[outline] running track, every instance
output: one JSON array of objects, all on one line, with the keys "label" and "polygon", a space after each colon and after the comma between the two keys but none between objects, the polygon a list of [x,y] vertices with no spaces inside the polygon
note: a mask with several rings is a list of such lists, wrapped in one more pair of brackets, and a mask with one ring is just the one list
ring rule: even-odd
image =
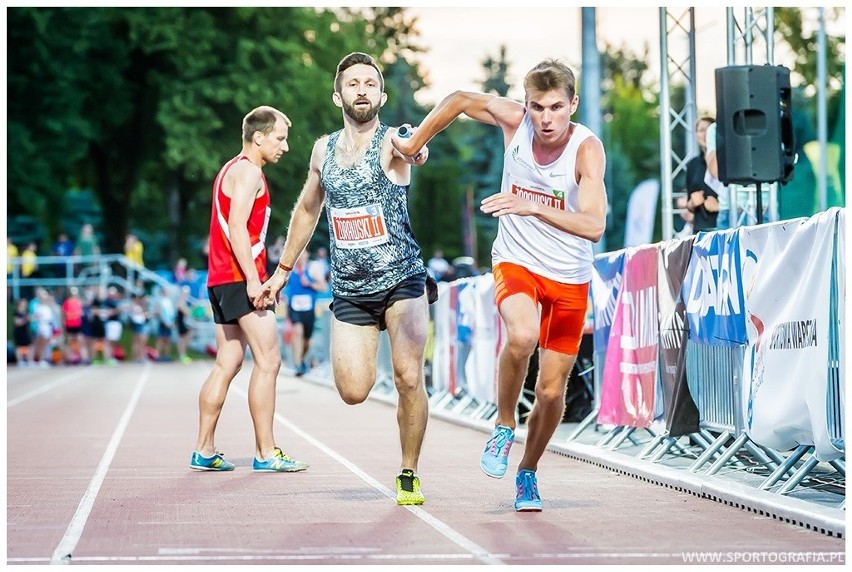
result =
[{"label": "running track", "polygon": [[541,513],[516,514],[513,509],[513,471],[524,445],[517,443],[510,459],[510,474],[500,481],[487,478],[479,471],[478,458],[486,437],[481,431],[430,418],[419,471],[427,501],[422,507],[398,507],[393,489],[399,458],[395,409],[377,400],[346,407],[332,388],[282,374],[279,378],[275,430],[278,443],[289,455],[312,464],[307,472],[291,474],[252,473],[253,437],[246,399],[249,362],[234,382],[219,425],[217,445],[238,467],[231,473],[201,473],[187,468],[197,431],[197,395],[211,362],[189,364],[153,364],[104,367],[7,370],[7,564],[395,564],[683,564],[687,553],[715,553],[706,558],[761,560],[755,554],[809,553],[812,562],[843,563],[844,540],[635,479],[548,451],[539,466],[539,482],[546,509]]}]

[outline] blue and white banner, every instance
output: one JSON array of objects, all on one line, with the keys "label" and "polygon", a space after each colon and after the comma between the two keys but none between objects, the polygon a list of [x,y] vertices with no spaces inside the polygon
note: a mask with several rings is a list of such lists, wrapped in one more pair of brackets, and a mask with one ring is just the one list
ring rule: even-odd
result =
[{"label": "blue and white banner", "polygon": [[755,443],[780,451],[790,450],[799,445],[813,445],[817,460],[828,461],[841,457],[844,453],[835,447],[827,429],[827,409],[829,366],[828,360],[831,275],[837,208],[810,218],[801,224],[789,238],[781,236],[783,229],[776,229],[768,238],[759,263],[754,270],[747,298],[749,347],[744,360],[744,377],[743,408],[746,418],[746,432]]},{"label": "blue and white banner", "polygon": [[741,277],[741,260],[739,232],[734,229],[725,232],[699,233],[694,242],[690,261],[683,285],[683,293],[689,325],[690,339],[699,343],[732,347],[745,345],[748,341],[746,332],[743,291]]},{"label": "blue and white banner", "polygon": [[622,284],[626,250],[621,250],[616,252],[599,255],[595,258],[591,287],[594,311],[594,344],[595,352],[602,352],[606,350]]}]

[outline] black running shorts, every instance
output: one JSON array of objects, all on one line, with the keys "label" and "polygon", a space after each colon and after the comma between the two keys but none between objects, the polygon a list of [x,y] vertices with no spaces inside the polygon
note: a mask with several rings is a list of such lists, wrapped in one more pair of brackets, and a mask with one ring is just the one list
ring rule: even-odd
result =
[{"label": "black running shorts", "polygon": [[301,324],[303,327],[303,331],[304,339],[309,340],[312,336],[314,330],[315,320],[315,310],[301,311],[297,311],[290,307],[288,309],[288,316],[293,324]]},{"label": "black running shorts", "polygon": [[340,321],[359,326],[378,325],[381,331],[386,329],[385,314],[388,308],[395,302],[400,300],[417,298],[426,294],[426,279],[427,275],[423,273],[406,279],[392,288],[371,294],[353,297],[334,296],[331,308],[336,319]]},{"label": "black running shorts", "polygon": [[[246,282],[242,281],[208,287],[208,293],[215,324],[237,324],[240,318],[256,310],[247,294]],[[270,305],[265,309],[273,310],[275,305]]]}]

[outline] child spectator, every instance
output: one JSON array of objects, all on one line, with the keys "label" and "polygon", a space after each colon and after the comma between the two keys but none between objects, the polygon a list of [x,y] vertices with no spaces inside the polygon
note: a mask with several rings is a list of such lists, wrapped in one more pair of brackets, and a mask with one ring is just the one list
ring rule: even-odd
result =
[{"label": "child spectator", "polygon": [[51,302],[49,293],[42,288],[37,288],[37,303],[33,309],[32,314],[32,319],[36,329],[34,359],[40,367],[47,368],[50,364],[50,359],[48,352],[50,343],[53,338],[56,326],[54,313]]},{"label": "child spectator", "polygon": [[178,357],[181,363],[187,364],[193,361],[187,353],[191,335],[189,324],[190,313],[189,298],[191,290],[189,286],[185,285],[181,287],[179,299],[176,310],[177,343]]},{"label": "child spectator", "polygon": [[88,354],[86,346],[86,342],[83,335],[83,320],[84,314],[83,307],[83,303],[78,294],[78,289],[75,287],[70,287],[69,296],[65,299],[62,305],[62,311],[65,333],[65,359],[67,363],[79,363],[88,361]]},{"label": "child spectator", "polygon": [[105,305],[106,309],[104,321],[105,345],[104,353],[107,365],[114,365],[117,363],[116,356],[123,354],[123,350],[119,347],[123,326],[121,319],[122,307],[122,297],[117,288],[111,286],[108,290],[108,296]]},{"label": "child spectator", "polygon": [[158,359],[161,361],[169,361],[171,358],[171,343],[172,333],[176,324],[176,310],[175,305],[170,296],[170,288],[162,287],[159,294],[156,304],[156,313],[159,323],[157,338],[157,345]]},{"label": "child spectator", "polygon": [[134,295],[131,302],[129,316],[130,325],[133,333],[132,358],[135,362],[140,363],[146,359],[148,336],[147,324],[148,320],[147,303],[144,294]]},{"label": "child spectator", "polygon": [[30,317],[28,309],[28,301],[24,298],[20,298],[17,302],[14,317],[14,338],[16,359],[18,367],[25,367],[34,365],[33,360],[32,347],[32,338],[30,328]]}]

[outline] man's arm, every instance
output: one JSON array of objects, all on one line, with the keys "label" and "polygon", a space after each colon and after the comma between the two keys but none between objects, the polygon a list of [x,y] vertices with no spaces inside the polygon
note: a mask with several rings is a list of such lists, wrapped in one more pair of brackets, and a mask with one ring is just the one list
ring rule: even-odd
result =
[{"label": "man's arm", "polygon": [[705,158],[707,165],[707,169],[714,178],[718,179],[718,167],[717,154],[715,150],[706,152]]},{"label": "man's arm", "polygon": [[411,166],[422,166],[428,160],[428,147],[424,147],[417,153],[411,157],[402,154],[394,145],[394,139],[403,140],[397,135],[398,130],[394,129],[387,132],[383,141],[381,152],[381,163],[384,171],[390,180],[396,184],[404,186],[409,184],[411,179]]},{"label": "man's arm", "polygon": [[258,192],[262,187],[261,169],[248,161],[239,161],[229,171],[224,182],[223,189],[231,200],[231,206],[229,214],[228,227],[231,247],[235,257],[246,279],[248,297],[253,300],[260,294],[260,278],[251,253],[251,244],[248,228],[248,220]]},{"label": "man's arm", "polygon": [[496,217],[511,214],[523,216],[534,216],[540,220],[558,229],[594,242],[599,241],[605,229],[607,204],[604,181],[605,163],[605,155],[601,142],[596,138],[589,138],[580,145],[577,155],[576,173],[579,178],[579,199],[578,212],[569,212],[525,199],[511,193],[498,193],[483,200],[481,210]]},{"label": "man's arm", "polygon": [[426,117],[410,138],[404,139],[394,136],[391,141],[403,156],[413,157],[438,133],[451,124],[459,115],[463,114],[477,121],[498,126],[503,130],[505,143],[508,143],[514,135],[524,116],[524,106],[516,101],[490,94],[456,91],[443,99]]},{"label": "man's arm", "polygon": [[718,166],[716,137],[717,129],[717,124],[713,122],[707,129],[705,138],[706,142],[705,159],[709,173],[716,179],[719,179]]},{"label": "man's arm", "polygon": [[273,274],[262,286],[261,295],[267,304],[272,302],[287,282],[291,271],[282,269],[281,265],[292,268],[309,241],[317,224],[322,208],[325,194],[321,184],[320,173],[321,166],[324,159],[328,137],[324,136],[317,141],[313,147],[307,179],[293,209],[285,243],[281,256],[277,262],[278,266]]}]

